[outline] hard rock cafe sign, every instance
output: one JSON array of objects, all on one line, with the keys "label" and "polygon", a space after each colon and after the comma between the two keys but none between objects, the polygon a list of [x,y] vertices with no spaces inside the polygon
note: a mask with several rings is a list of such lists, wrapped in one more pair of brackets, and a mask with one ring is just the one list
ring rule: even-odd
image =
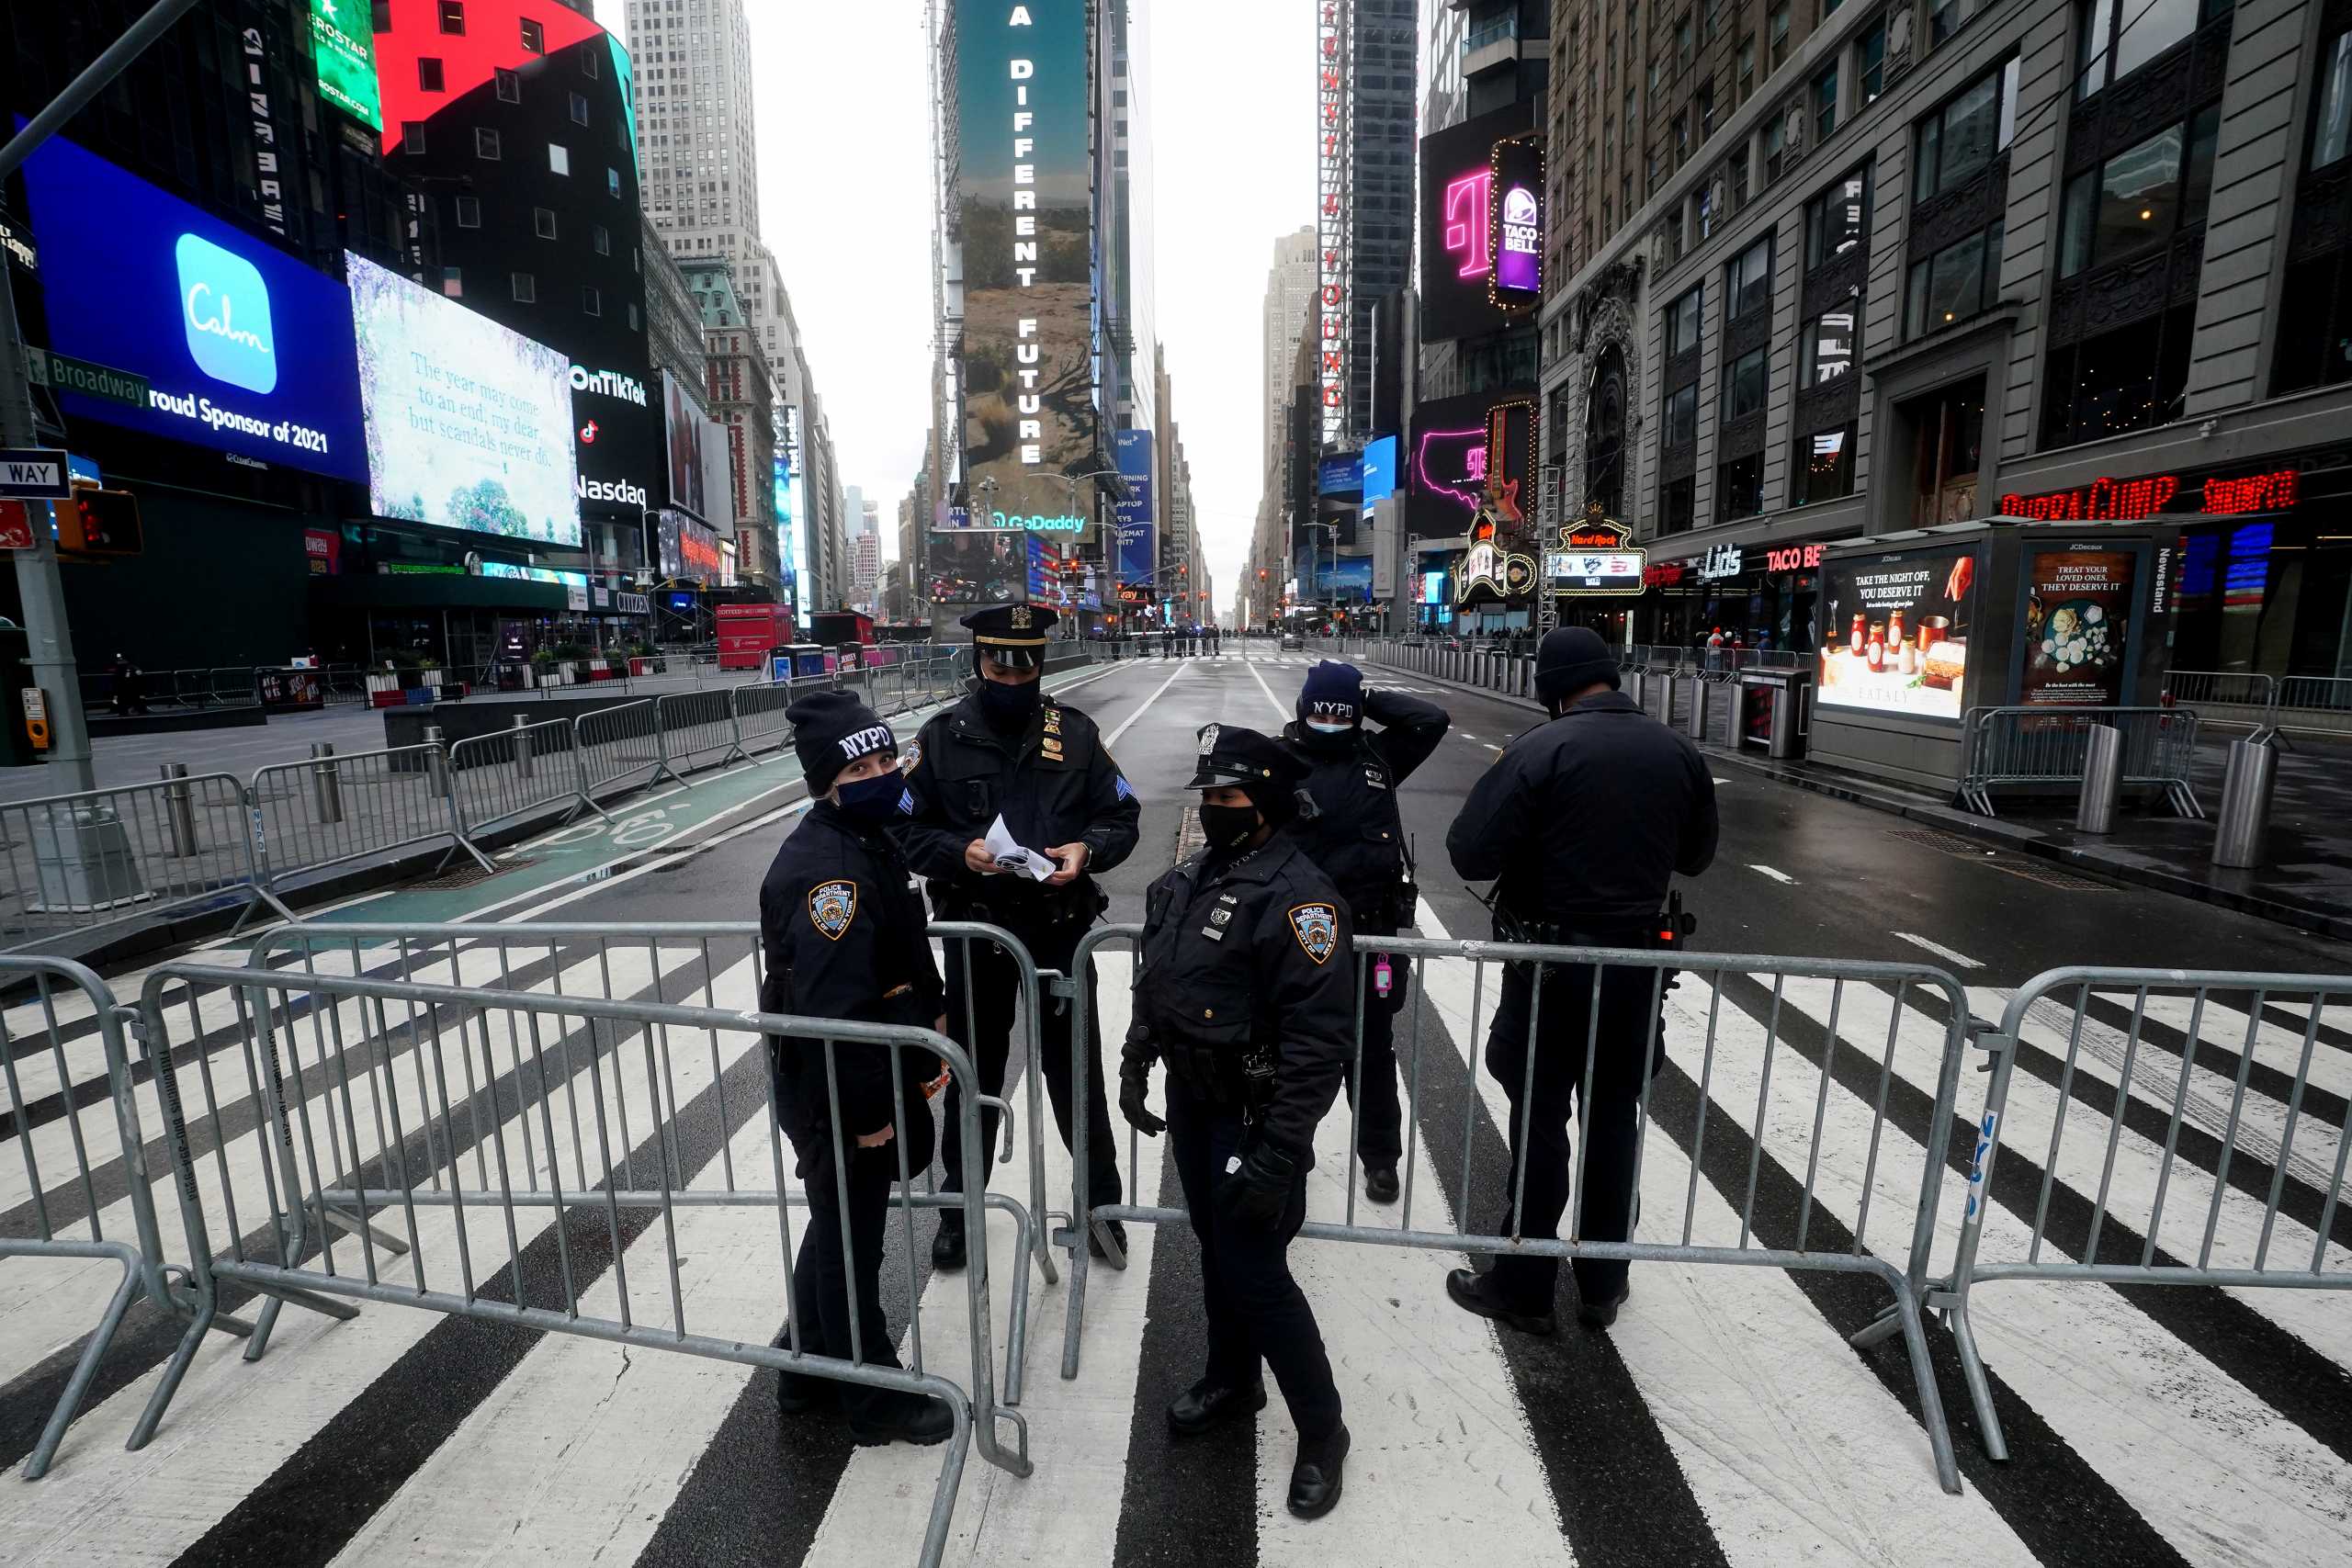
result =
[{"label": "hard rock cafe sign", "polygon": [[1546,571],[1555,593],[1584,596],[1640,594],[1645,587],[1646,551],[1626,545],[1630,531],[1624,524],[1605,516],[1598,501],[1589,504],[1581,519],[1561,527],[1559,546],[1547,556]]}]

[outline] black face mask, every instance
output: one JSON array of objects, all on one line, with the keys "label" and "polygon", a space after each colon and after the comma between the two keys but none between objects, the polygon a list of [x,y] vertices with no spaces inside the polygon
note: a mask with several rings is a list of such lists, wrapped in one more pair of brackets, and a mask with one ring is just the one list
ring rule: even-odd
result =
[{"label": "black face mask", "polygon": [[1211,848],[1222,850],[1237,849],[1259,829],[1261,818],[1255,806],[1203,805],[1198,815],[1204,836]]},{"label": "black face mask", "polygon": [[842,784],[838,786],[838,809],[852,821],[865,827],[879,827],[895,820],[902,815],[901,804],[907,786],[896,769],[869,779]]},{"label": "black face mask", "polygon": [[983,714],[992,728],[1007,730],[1022,728],[1039,707],[1042,694],[1039,683],[1034,681],[1014,684],[984,679],[978,689]]}]

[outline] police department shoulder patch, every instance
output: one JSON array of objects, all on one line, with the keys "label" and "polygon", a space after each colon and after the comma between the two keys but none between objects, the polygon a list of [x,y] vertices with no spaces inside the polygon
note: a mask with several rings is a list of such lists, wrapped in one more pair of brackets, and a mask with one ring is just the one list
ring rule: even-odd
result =
[{"label": "police department shoulder patch", "polygon": [[912,773],[921,762],[922,752],[922,743],[919,739],[910,743],[900,756],[899,764],[902,773]]},{"label": "police department shoulder patch", "polygon": [[809,891],[808,901],[811,920],[816,929],[830,940],[838,941],[849,928],[854,918],[856,904],[856,885],[851,881],[836,880],[820,884]]},{"label": "police department shoulder patch", "polygon": [[1288,917],[1301,948],[1317,965],[1326,963],[1337,949],[1338,924],[1335,908],[1331,904],[1318,902],[1300,905],[1291,908]]}]

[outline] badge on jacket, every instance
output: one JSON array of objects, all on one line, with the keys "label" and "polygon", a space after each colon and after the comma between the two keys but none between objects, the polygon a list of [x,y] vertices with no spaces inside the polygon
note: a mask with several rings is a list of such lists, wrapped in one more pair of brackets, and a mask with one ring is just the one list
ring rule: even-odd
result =
[{"label": "badge on jacket", "polygon": [[850,927],[855,913],[856,889],[854,883],[847,881],[830,881],[810,889],[808,899],[812,924],[830,940],[838,941]]},{"label": "badge on jacket", "polygon": [[1317,965],[1326,963],[1336,950],[1338,925],[1335,908],[1328,903],[1310,903],[1292,908],[1289,918],[1301,948]]}]

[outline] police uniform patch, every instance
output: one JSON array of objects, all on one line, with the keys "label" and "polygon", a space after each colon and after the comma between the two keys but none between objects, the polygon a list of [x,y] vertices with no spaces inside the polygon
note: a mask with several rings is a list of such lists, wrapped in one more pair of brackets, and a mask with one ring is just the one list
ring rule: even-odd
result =
[{"label": "police uniform patch", "polygon": [[1018,604],[1012,607],[1010,616],[1010,626],[1013,630],[1031,630],[1033,618],[1031,610],[1024,604]]},{"label": "police uniform patch", "polygon": [[856,887],[854,882],[838,880],[820,884],[809,891],[808,900],[812,924],[830,940],[839,941],[854,920],[856,904]]},{"label": "police uniform patch", "polygon": [[1326,964],[1337,948],[1338,924],[1335,908],[1329,903],[1311,903],[1294,907],[1289,912],[1289,919],[1301,949],[1317,964]]},{"label": "police uniform patch", "polygon": [[920,763],[922,752],[922,742],[918,739],[911,742],[901,754],[899,766],[904,773],[911,773]]}]

